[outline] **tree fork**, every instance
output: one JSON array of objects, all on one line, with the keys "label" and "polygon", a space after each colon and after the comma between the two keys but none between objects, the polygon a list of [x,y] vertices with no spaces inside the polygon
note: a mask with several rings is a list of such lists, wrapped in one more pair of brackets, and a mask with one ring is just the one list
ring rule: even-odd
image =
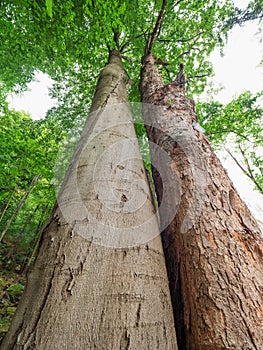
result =
[{"label": "tree fork", "polygon": [[[196,120],[194,101],[186,97],[181,89],[171,84],[164,85],[152,56],[148,54],[143,61],[140,85],[146,129],[151,143],[159,146],[169,155],[170,161],[165,163],[152,146],[150,145],[153,164],[163,170],[163,174],[171,174],[163,181],[160,176],[159,172],[154,169],[153,173],[160,209],[162,200],[165,204],[160,211],[161,224],[164,228],[162,237],[167,266],[175,318],[178,343],[178,348],[195,350],[214,349],[261,349],[263,342],[263,242],[259,227],[246,206],[239,196],[223,167],[211,148],[205,136],[193,128],[193,124]],[[163,196],[163,189],[165,185],[172,188],[173,178],[180,178],[176,183],[181,185],[177,192],[179,199],[171,191]],[[166,216],[171,207],[178,208],[168,225]]]}]

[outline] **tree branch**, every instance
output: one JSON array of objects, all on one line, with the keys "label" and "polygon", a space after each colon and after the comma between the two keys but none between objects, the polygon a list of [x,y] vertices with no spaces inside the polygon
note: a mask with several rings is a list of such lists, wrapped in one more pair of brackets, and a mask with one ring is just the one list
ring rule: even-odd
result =
[{"label": "tree branch", "polygon": [[245,162],[247,169],[248,173],[247,175],[254,183],[261,193],[263,192],[263,190],[259,183],[257,182],[256,178],[255,178],[252,170],[248,160],[243,149],[242,149],[241,145],[239,145],[239,149]]},{"label": "tree branch", "polygon": [[242,171],[245,175],[249,177],[249,175],[247,171],[240,163],[237,159],[230,151],[228,148],[224,147],[224,148],[229,155],[234,161],[236,164]]},{"label": "tree branch", "polygon": [[[179,39],[177,40],[173,38],[169,39],[158,39],[159,42],[168,42],[172,41],[178,43],[185,43],[197,38],[198,38],[203,34],[207,33],[209,31],[202,31],[197,34],[196,34],[189,38],[185,39]],[[176,34],[176,31],[171,34],[171,36],[172,36]]]},{"label": "tree branch", "polygon": [[152,52],[153,46],[157,36],[157,34],[162,25],[164,12],[167,5],[167,0],[163,0],[162,6],[157,19],[156,22],[155,26],[150,38],[149,44],[147,50],[147,54],[149,54]]},{"label": "tree branch", "polygon": [[220,130],[216,132],[212,132],[208,135],[214,135],[224,133],[231,133],[235,134],[240,137],[245,139],[247,141],[253,144],[254,142],[249,139],[249,138],[242,134],[241,134],[234,130],[230,129],[223,129],[225,130]]},{"label": "tree branch", "polygon": [[236,164],[242,171],[256,186],[258,190],[262,193],[263,193],[263,189],[257,181],[253,174],[253,173],[247,158],[241,146],[239,146],[239,149],[246,164],[246,168],[247,166],[246,170],[237,159],[231,152],[230,150],[225,147],[224,147],[226,151]]},{"label": "tree branch", "polygon": [[180,54],[180,55],[176,57],[176,62],[178,60],[185,55],[189,55],[191,51],[190,49],[189,51],[185,51]]},{"label": "tree branch", "polygon": [[117,47],[118,51],[120,51],[120,47],[119,42],[120,33],[116,31],[113,31],[114,35],[114,41]]},{"label": "tree branch", "polygon": [[200,75],[188,76],[187,74],[187,78],[190,79],[200,78],[204,78],[210,76],[207,74],[202,74],[204,75]]},{"label": "tree branch", "polygon": [[[128,46],[132,44],[132,40],[130,40],[126,42],[120,47],[120,52],[123,53],[123,50]],[[146,33],[144,32],[134,37],[133,40],[137,39],[143,36],[145,36]]]}]

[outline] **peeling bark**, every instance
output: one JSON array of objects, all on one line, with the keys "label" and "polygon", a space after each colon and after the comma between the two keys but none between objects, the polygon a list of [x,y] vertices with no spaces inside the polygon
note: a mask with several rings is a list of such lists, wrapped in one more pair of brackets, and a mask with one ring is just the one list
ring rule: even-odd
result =
[{"label": "peeling bark", "polygon": [[[130,113],[128,109],[125,88],[125,75],[118,52],[114,51],[110,54],[109,63],[101,72],[92,108],[93,115],[88,118],[81,140],[69,168],[50,221],[45,227],[36,261],[28,278],[28,282],[9,331],[0,349],[5,350],[33,349],[46,350],[100,349],[99,350],[177,349],[172,307],[160,235],[153,234],[158,232],[157,219],[150,220],[148,225],[133,224],[143,215],[151,218],[154,212],[146,177],[141,158],[138,158],[139,149]],[[133,143],[130,154],[125,146],[114,153],[109,152],[109,158],[103,158],[106,170],[113,160],[117,164],[112,174],[117,177],[114,188],[104,182],[100,174],[108,176],[99,160],[118,140],[123,142],[130,139]],[[120,103],[124,103],[123,113],[116,111],[112,118],[125,118],[115,129],[105,109]],[[142,190],[146,191],[142,207],[130,213],[129,206],[133,196],[140,199]],[[128,228],[133,227],[133,238],[121,237],[120,231]],[[115,202],[107,201],[110,190],[115,191]],[[132,161],[126,163],[121,156],[124,150]],[[139,244],[143,236],[151,237],[151,241]],[[100,171],[94,174],[94,166],[101,165]],[[122,249],[120,243],[128,244]],[[116,176],[117,171],[125,176]],[[119,235],[116,240],[112,232]],[[129,190],[135,180],[136,185]]]},{"label": "peeling bark", "polygon": [[[186,97],[182,89],[171,84],[164,85],[151,55],[144,58],[140,86],[146,127],[151,144],[152,161],[155,165],[153,172],[159,203],[161,224],[163,228],[162,237],[171,291],[179,349],[203,350],[208,349],[262,349],[263,343],[263,242],[259,227],[234,187],[225,170],[211,148],[205,136],[192,127],[197,120],[194,101]],[[164,162],[155,144],[169,155],[169,161]],[[168,191],[163,195],[164,187],[172,188],[174,180],[179,187],[177,192]],[[166,214],[172,209],[176,214],[172,217]],[[161,179],[161,172],[166,175],[165,179]]]}]

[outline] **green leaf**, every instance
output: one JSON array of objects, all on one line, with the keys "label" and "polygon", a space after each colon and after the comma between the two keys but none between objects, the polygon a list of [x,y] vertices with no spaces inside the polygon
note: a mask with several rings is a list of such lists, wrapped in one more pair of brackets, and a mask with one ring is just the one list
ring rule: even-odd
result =
[{"label": "green leaf", "polygon": [[47,12],[50,18],[54,17],[53,16],[52,9],[53,4],[53,0],[46,0],[46,6]]}]

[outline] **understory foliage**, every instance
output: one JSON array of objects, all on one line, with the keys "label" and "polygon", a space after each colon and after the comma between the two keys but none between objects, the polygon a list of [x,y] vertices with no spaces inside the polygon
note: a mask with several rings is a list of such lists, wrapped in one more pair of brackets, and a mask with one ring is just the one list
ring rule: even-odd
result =
[{"label": "understory foliage", "polygon": [[[208,58],[215,47],[223,47],[229,29],[233,24],[260,17],[262,13],[258,10],[263,1],[252,1],[245,12],[238,12],[231,1],[205,0],[171,0],[167,1],[125,0],[22,0],[3,0],[0,4],[0,159],[1,166],[0,185],[0,228],[1,242],[0,250],[1,264],[4,274],[0,277],[2,301],[0,307],[3,314],[1,329],[5,333],[23,287],[21,276],[28,268],[34,256],[41,229],[49,216],[55,200],[53,171],[58,151],[68,132],[78,134],[88,114],[97,79],[108,58],[108,51],[114,48],[120,50],[127,75],[129,98],[130,102],[140,102],[138,86],[142,57],[154,36],[152,51],[165,82],[169,82],[176,77],[180,63],[184,63],[188,82],[187,95],[198,94],[203,91],[208,77],[212,75],[213,70]],[[244,154],[244,163],[248,160],[252,170],[246,170],[262,190],[262,159],[258,155],[262,133],[259,116],[260,108],[255,107],[258,96],[246,93],[226,106],[215,103],[199,105],[200,118],[212,140],[218,144],[231,135],[235,135],[234,144],[243,149],[238,154]],[[26,113],[9,110],[6,101],[7,94],[26,90],[37,70],[47,74],[55,81],[50,95],[58,100],[58,106],[51,109],[43,120],[35,121]],[[144,129],[139,122],[137,130],[142,148],[147,157],[147,140]],[[164,10],[160,26],[155,34],[156,24],[162,6]]]},{"label": "understory foliage", "polygon": [[49,119],[33,121],[30,115],[20,112],[6,110],[4,114],[0,115],[0,161],[1,167],[0,182],[1,186],[0,199],[1,210],[0,221],[0,235],[2,243],[0,254],[1,254],[2,267],[9,269],[21,270],[29,257],[24,255],[32,245],[44,222],[48,217],[55,199],[54,190],[52,183],[54,175],[53,170],[59,145],[63,138],[64,133],[58,123],[54,120]]},{"label": "understory foliage", "polygon": [[7,331],[11,319],[23,290],[24,275],[32,262],[39,238],[41,229],[48,218],[55,201],[55,196],[53,182],[53,170],[59,145],[63,138],[64,133],[58,123],[54,120],[49,119],[33,121],[30,115],[5,108],[0,117],[0,166],[1,170],[0,177],[0,235],[1,239],[0,248],[0,266],[1,270],[0,281],[0,333]]}]

